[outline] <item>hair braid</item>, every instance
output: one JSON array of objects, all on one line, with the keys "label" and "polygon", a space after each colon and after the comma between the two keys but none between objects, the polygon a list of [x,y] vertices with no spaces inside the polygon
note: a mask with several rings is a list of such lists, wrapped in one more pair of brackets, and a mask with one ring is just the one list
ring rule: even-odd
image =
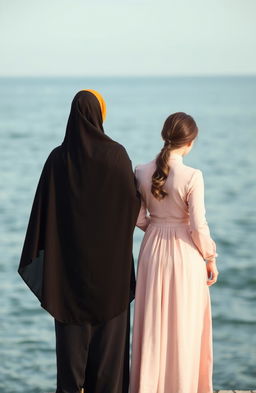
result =
[{"label": "hair braid", "polygon": [[156,198],[160,199],[164,198],[167,194],[167,193],[163,188],[164,185],[168,176],[170,168],[169,169],[168,161],[169,155],[171,148],[171,143],[166,142],[165,144],[158,155],[156,161],[157,168],[154,173],[152,177],[152,180],[151,191]]},{"label": "hair braid", "polygon": [[183,112],[176,112],[168,117],[165,122],[161,134],[165,142],[163,147],[159,153],[156,158],[156,169],[152,176],[151,191],[155,198],[159,200],[163,199],[168,193],[163,188],[166,182],[170,169],[168,162],[170,153],[172,149],[176,149],[186,145],[188,143],[195,139],[198,133],[198,129],[196,124],[193,118],[189,115]]}]

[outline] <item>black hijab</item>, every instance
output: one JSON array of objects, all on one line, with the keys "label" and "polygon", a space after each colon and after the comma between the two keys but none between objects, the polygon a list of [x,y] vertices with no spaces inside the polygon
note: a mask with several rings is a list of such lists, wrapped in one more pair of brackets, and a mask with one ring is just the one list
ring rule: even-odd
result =
[{"label": "black hijab", "polygon": [[74,96],[63,142],[51,151],[44,165],[36,190],[21,256],[18,272],[40,301],[42,307],[58,320],[67,323],[80,323],[87,321],[96,324],[110,319],[125,310],[134,298],[135,292],[135,276],[132,249],[133,233],[140,206],[140,199],[136,189],[135,180],[130,159],[124,147],[109,137],[104,133],[101,107],[98,98],[90,91],[80,91]]}]

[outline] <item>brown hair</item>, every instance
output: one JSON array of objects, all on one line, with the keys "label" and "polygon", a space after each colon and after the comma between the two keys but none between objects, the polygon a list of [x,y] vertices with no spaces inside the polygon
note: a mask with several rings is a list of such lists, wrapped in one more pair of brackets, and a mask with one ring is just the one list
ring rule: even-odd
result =
[{"label": "brown hair", "polygon": [[159,200],[163,199],[167,194],[167,193],[163,188],[169,173],[170,168],[168,164],[169,155],[171,150],[179,148],[194,140],[198,133],[198,128],[194,119],[189,115],[183,112],[177,112],[170,115],[166,120],[163,126],[162,130],[161,135],[165,143],[159,154],[157,155],[156,162],[156,169],[152,177],[152,182],[151,191],[155,198]]}]

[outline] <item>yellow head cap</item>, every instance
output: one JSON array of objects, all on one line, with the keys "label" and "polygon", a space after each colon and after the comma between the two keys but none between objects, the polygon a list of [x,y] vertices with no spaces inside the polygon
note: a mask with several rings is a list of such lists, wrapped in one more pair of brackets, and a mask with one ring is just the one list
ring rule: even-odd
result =
[{"label": "yellow head cap", "polygon": [[106,104],[101,94],[98,92],[92,89],[85,89],[83,90],[88,91],[95,95],[99,102],[101,109],[102,117],[103,121],[105,120],[106,116]]}]

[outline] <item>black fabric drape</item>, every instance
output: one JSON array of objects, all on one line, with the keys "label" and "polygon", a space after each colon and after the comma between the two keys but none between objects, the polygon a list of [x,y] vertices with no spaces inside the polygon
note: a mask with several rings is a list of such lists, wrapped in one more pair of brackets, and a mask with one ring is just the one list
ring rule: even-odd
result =
[{"label": "black fabric drape", "polygon": [[140,199],[136,189],[135,180],[130,159],[124,147],[104,134],[100,105],[95,95],[87,91],[79,91],[73,99],[64,139],[61,145],[52,150],[45,162],[36,191],[21,256],[18,272],[40,301],[41,305],[57,320],[68,323],[81,323],[85,321],[95,324],[108,320],[125,310],[134,298],[135,290],[135,274],[132,253],[132,241],[134,229],[140,206]]}]

